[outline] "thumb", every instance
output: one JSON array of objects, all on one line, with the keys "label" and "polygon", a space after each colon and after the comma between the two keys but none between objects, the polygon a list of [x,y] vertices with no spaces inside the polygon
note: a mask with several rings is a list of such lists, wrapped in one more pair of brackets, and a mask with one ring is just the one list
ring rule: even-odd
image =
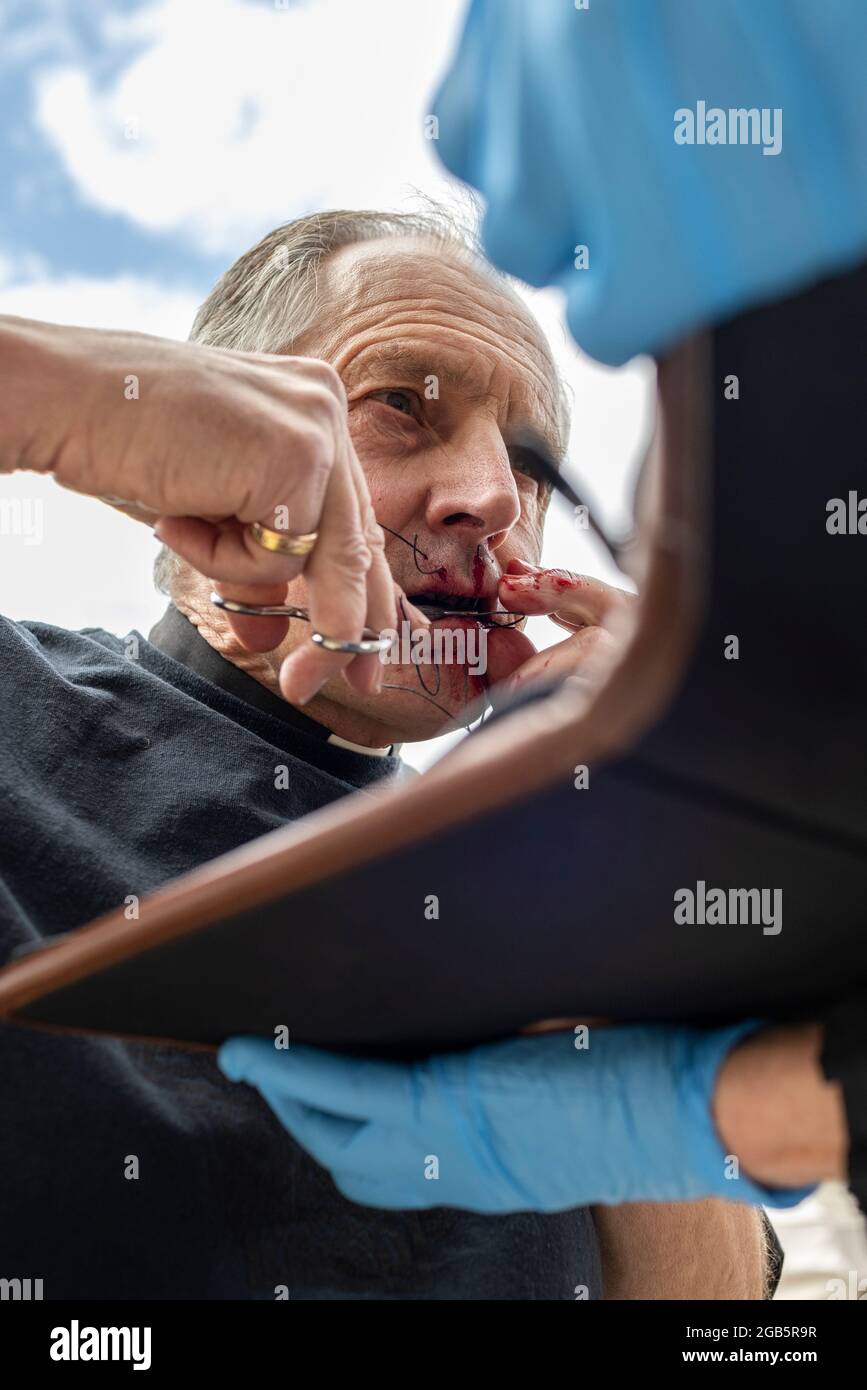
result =
[{"label": "thumb", "polygon": [[249,1037],[240,1036],[229,1039],[221,1045],[217,1055],[217,1065],[230,1082],[247,1081],[256,1084],[256,1078],[265,1064],[271,1059],[274,1053],[273,1042],[269,1039],[255,1036]]}]

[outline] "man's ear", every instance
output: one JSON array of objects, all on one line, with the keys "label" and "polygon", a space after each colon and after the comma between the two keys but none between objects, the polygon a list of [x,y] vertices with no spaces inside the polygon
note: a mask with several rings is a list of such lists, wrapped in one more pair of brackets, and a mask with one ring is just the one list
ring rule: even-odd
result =
[{"label": "man's ear", "polygon": [[155,588],[173,601],[176,587],[182,580],[181,571],[186,570],[192,572],[190,567],[173,551],[167,545],[162,544],[155,559],[153,567],[153,580]]}]

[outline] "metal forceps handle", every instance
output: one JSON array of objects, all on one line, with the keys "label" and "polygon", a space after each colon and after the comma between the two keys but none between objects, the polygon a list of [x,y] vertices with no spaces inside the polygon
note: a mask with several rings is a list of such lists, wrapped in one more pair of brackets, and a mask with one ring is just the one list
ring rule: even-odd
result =
[{"label": "metal forceps handle", "polygon": [[[210,596],[210,601],[216,606],[229,612],[248,616],[261,617],[268,616],[294,618],[310,622],[308,609],[291,605],[254,605],[226,599],[214,592]],[[426,616],[432,619],[451,617],[473,620],[488,626],[497,625],[497,618],[517,620],[537,615],[502,609],[493,610],[453,609],[431,604],[414,605]],[[378,636],[366,627],[364,633],[365,640],[373,640]]]},{"label": "metal forceps handle", "polygon": [[[362,639],[358,642],[334,638],[315,630],[311,635],[312,641],[330,651],[360,655],[377,654],[386,650],[392,645],[392,639],[365,627],[362,631]],[[231,613],[247,616],[260,617],[269,616],[293,618],[311,622],[307,609],[290,605],[252,605],[225,598],[213,591],[210,595],[210,601],[219,608]]]}]

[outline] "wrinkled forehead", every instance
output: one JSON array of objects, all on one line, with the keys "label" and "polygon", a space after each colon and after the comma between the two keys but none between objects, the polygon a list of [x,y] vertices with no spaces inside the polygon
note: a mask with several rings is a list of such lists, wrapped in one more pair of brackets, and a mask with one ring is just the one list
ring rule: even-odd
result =
[{"label": "wrinkled forehead", "polygon": [[348,383],[374,363],[401,365],[436,374],[445,387],[470,396],[488,391],[504,399],[514,417],[538,428],[558,459],[563,455],[568,427],[561,383],[547,340],[526,306],[512,288],[461,248],[413,238],[394,238],[357,244],[335,252],[320,269],[317,290],[317,322],[294,351],[320,351],[337,369]]}]

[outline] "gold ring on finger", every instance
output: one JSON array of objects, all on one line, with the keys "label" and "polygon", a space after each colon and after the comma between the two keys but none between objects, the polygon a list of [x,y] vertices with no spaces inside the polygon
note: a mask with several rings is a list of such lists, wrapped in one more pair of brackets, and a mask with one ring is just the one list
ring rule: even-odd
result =
[{"label": "gold ring on finger", "polygon": [[261,547],[267,551],[294,557],[305,557],[313,550],[318,538],[318,531],[302,534],[278,531],[254,521],[250,523],[247,528],[253,540]]}]

